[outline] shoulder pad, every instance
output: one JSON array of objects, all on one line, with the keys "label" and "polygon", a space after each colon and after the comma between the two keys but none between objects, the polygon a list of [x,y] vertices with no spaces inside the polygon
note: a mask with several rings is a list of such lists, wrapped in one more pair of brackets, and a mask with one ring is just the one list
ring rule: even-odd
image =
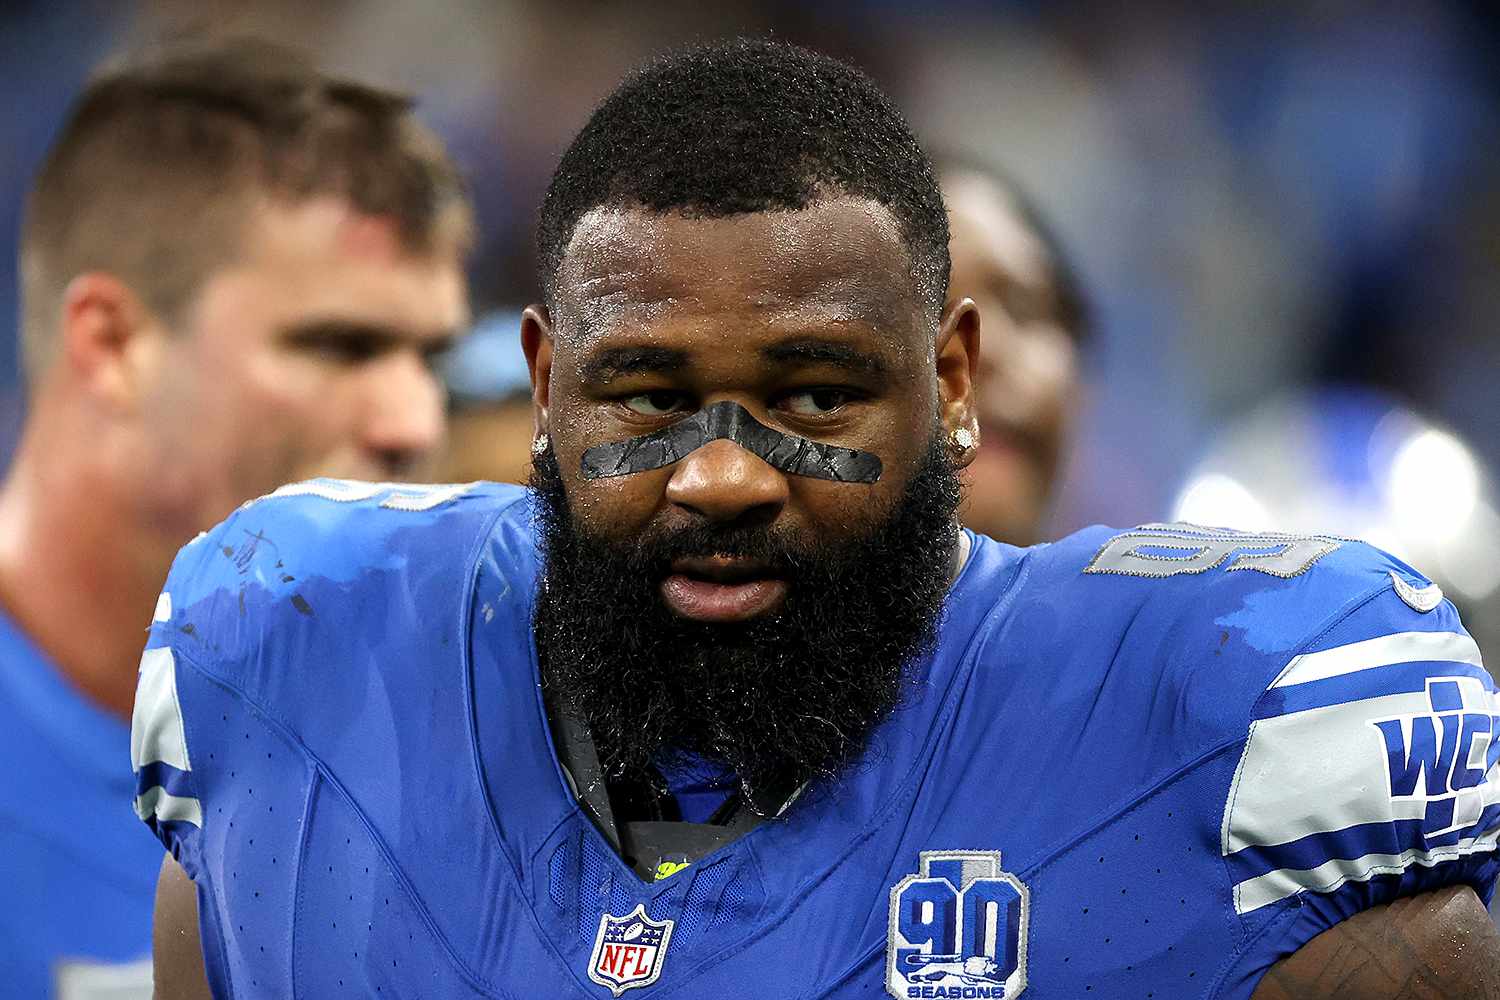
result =
[{"label": "shoulder pad", "polygon": [[435,575],[461,588],[464,568],[497,518],[526,508],[524,489],[489,483],[430,486],[319,479],[287,486],[243,506],[221,524],[180,551],[159,602],[152,642],[170,645],[207,669],[230,674],[249,691],[259,686],[255,676],[260,662],[294,663],[303,631],[333,628],[371,632],[383,626],[381,607],[398,591],[412,596]]}]

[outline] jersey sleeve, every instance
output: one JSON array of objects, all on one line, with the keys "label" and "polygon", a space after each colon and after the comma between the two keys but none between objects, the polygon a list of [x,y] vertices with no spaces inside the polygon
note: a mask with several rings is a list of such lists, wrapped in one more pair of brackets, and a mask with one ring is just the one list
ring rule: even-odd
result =
[{"label": "jersey sleeve", "polygon": [[181,551],[158,602],[140,667],[131,734],[136,813],[195,883],[205,971],[215,996],[237,995],[234,984],[244,978],[243,947],[226,934],[228,913],[234,912],[239,931],[249,930],[258,945],[287,949],[295,889],[295,850],[313,779],[313,769],[293,737],[272,713],[232,683],[246,672],[236,666],[257,656],[245,623],[260,610],[236,585],[243,564],[232,557],[243,549],[244,527],[238,515]]},{"label": "jersey sleeve", "polygon": [[1232,906],[1249,942],[1235,970],[1245,988],[1221,990],[1220,996],[1248,996],[1264,970],[1326,929],[1359,911],[1403,897],[1454,884],[1471,884],[1487,905],[1495,888],[1497,838],[1500,834],[1500,705],[1477,646],[1439,592],[1392,561],[1387,585],[1373,593],[1293,655],[1254,702],[1248,735],[1223,808],[1220,845],[1232,890]]},{"label": "jersey sleeve", "polygon": [[[196,875],[199,840],[203,825],[202,802],[197,788],[179,688],[180,655],[173,648],[173,588],[185,585],[199,569],[200,556],[212,549],[212,537],[205,532],[179,554],[165,589],[159,596],[140,663],[131,726],[131,764],[135,777],[134,811],[171,854],[192,875]],[[223,532],[223,525],[214,534]]]},{"label": "jersey sleeve", "polygon": [[[414,554],[467,549],[520,491],[490,484],[405,485],[324,479],[289,485],[251,502],[180,550],[158,602],[139,672],[131,741],[136,813],[195,878],[206,815],[232,815],[245,799],[297,784],[284,776],[262,775],[258,789],[250,778],[286,753],[299,756],[310,731],[330,739],[329,704],[345,706],[364,691],[366,661],[356,635],[367,645],[393,616],[389,604],[405,602],[421,582],[427,564],[452,566],[451,559],[422,560]],[[437,573],[457,590],[466,585],[458,574]]]}]

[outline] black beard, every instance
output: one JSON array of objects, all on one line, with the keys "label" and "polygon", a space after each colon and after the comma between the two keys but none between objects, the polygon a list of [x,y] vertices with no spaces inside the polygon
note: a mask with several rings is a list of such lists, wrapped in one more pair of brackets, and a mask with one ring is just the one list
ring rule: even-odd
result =
[{"label": "black beard", "polygon": [[[936,433],[908,487],[888,515],[865,532],[833,542],[770,529],[708,525],[616,541],[587,532],[573,518],[555,457],[549,449],[535,460],[533,476],[546,570],[533,622],[543,681],[549,700],[566,707],[589,728],[606,778],[639,778],[654,761],[697,757],[735,775],[754,803],[754,789],[796,788],[814,778],[828,778],[863,748],[869,733],[902,699],[908,666],[931,649],[952,570],[960,486]],[[719,554],[765,560],[790,583],[782,608],[760,619],[730,625],[686,620],[669,610],[658,589],[675,559]]]}]

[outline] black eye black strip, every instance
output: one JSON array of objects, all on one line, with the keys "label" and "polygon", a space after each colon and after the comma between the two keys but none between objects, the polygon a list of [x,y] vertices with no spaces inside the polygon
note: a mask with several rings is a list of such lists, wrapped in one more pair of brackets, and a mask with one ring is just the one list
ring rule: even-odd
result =
[{"label": "black eye black strip", "polygon": [[652,470],[673,464],[709,442],[720,439],[729,439],[785,473],[839,482],[874,483],[882,473],[881,459],[872,453],[824,444],[780,432],[758,422],[748,410],[733,401],[722,401],[706,407],[689,417],[659,431],[618,442],[593,446],[582,456],[581,473],[587,479],[604,478]]}]

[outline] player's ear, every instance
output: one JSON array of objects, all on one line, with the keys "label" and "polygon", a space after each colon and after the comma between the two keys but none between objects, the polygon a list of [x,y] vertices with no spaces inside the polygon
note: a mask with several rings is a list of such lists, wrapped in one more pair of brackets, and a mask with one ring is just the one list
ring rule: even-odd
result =
[{"label": "player's ear", "polygon": [[59,334],[61,338],[59,363],[68,366],[72,375],[100,399],[115,407],[130,408],[159,363],[165,346],[164,329],[137,294],[119,279],[105,272],[88,272],[75,276],[64,290]]},{"label": "player's ear", "polygon": [[525,309],[522,315],[521,338],[531,377],[532,388],[534,433],[538,436],[548,433],[549,420],[548,411],[550,399],[550,378],[553,350],[553,339],[550,316],[545,306],[534,304]]},{"label": "player's ear", "polygon": [[935,353],[939,396],[939,413],[955,464],[961,467],[969,464],[977,450],[978,432],[976,403],[974,395],[979,363],[980,337],[980,318],[977,306],[966,296],[950,301],[944,308],[940,321]]}]

